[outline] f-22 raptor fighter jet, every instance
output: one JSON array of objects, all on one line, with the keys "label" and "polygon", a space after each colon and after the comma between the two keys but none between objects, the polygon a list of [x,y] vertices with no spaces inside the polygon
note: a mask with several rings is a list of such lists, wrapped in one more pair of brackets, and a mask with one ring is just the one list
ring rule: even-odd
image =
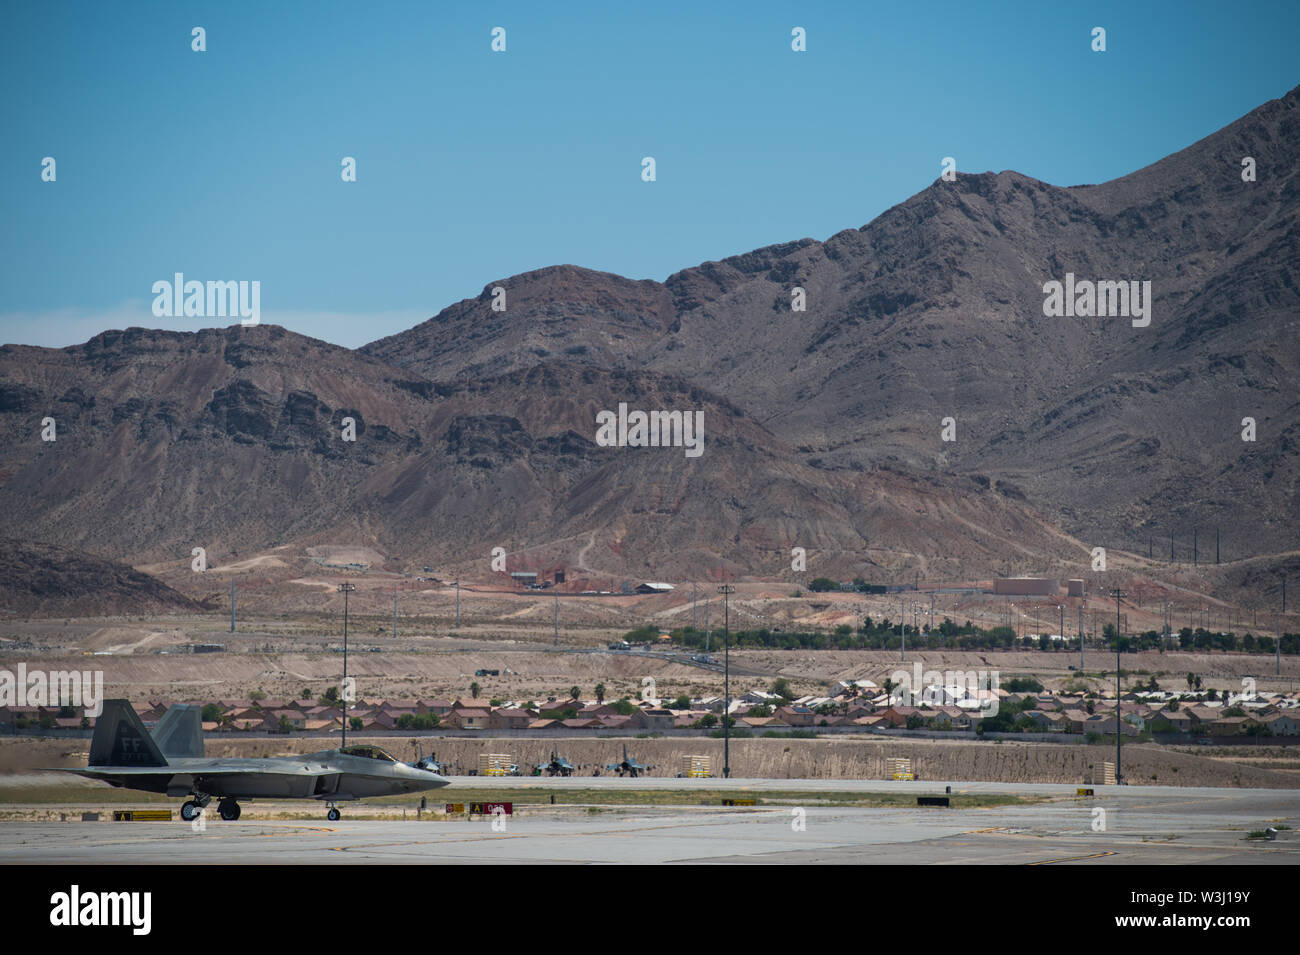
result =
[{"label": "f-22 raptor fighter jet", "polygon": [[439,774],[398,761],[376,746],[358,745],[302,755],[262,758],[205,758],[199,706],[191,704],[173,706],[163,715],[151,736],[127,700],[105,700],[92,739],[88,766],[84,769],[63,769],[119,787],[189,798],[181,807],[181,819],[193,821],[215,796],[219,801],[218,812],[222,820],[233,821],[240,817],[239,799],[272,798],[316,799],[329,805],[327,817],[333,822],[341,818],[335,802],[437,789],[451,782]]}]

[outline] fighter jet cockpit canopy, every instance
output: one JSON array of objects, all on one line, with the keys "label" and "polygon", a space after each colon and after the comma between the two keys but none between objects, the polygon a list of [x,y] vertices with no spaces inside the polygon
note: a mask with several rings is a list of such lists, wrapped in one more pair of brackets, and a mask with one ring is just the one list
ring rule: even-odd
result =
[{"label": "fighter jet cockpit canopy", "polygon": [[397,760],[379,747],[363,745],[345,747],[338,752],[343,755],[372,759],[389,762],[397,762]]}]

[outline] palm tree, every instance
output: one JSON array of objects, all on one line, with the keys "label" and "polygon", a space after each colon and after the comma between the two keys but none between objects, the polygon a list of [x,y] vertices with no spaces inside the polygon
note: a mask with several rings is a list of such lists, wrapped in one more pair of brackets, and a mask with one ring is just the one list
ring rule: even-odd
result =
[{"label": "palm tree", "polygon": [[470,691],[473,698],[477,699],[479,695],[481,688],[478,682],[472,682],[470,686]]},{"label": "palm tree", "polygon": [[581,695],[581,691],[579,687],[575,685],[570,690],[570,695],[573,700],[577,701]]},{"label": "palm tree", "polygon": [[603,705],[606,689],[603,683],[599,683],[595,686],[594,691],[598,704]]}]

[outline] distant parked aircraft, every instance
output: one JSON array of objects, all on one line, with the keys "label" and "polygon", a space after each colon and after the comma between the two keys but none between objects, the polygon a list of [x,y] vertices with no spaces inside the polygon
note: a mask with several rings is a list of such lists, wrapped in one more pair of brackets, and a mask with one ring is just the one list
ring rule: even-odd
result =
[{"label": "distant parked aircraft", "polygon": [[623,746],[623,758],[620,763],[607,765],[607,769],[617,772],[619,776],[628,775],[632,777],[636,777],[654,768],[649,766],[640,764],[633,758],[628,757],[626,742]]}]

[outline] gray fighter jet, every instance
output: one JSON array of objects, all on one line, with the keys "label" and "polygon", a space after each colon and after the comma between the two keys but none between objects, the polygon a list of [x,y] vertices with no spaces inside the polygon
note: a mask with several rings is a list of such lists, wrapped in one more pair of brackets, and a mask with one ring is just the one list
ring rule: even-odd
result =
[{"label": "gray fighter jet", "polygon": [[623,760],[619,763],[607,765],[607,769],[615,772],[620,776],[628,775],[635,778],[654,768],[638,763],[633,757],[629,759],[626,742],[623,746]]},{"label": "gray fighter jet", "polygon": [[181,807],[182,820],[193,820],[216,796],[220,818],[232,822],[240,817],[239,799],[272,798],[298,798],[322,800],[329,808],[327,816],[332,822],[341,818],[335,802],[437,789],[451,782],[438,773],[398,761],[376,746],[356,745],[297,756],[265,758],[205,758],[198,705],[177,705],[168,710],[150,735],[127,700],[105,700],[92,738],[88,768],[61,770],[108,782],[117,787],[190,798]]},{"label": "gray fighter jet", "polygon": [[573,775],[577,768],[565,758],[559,756],[557,750],[553,748],[549,761],[536,764],[538,775],[545,773],[551,776],[562,776],[567,777]]}]

